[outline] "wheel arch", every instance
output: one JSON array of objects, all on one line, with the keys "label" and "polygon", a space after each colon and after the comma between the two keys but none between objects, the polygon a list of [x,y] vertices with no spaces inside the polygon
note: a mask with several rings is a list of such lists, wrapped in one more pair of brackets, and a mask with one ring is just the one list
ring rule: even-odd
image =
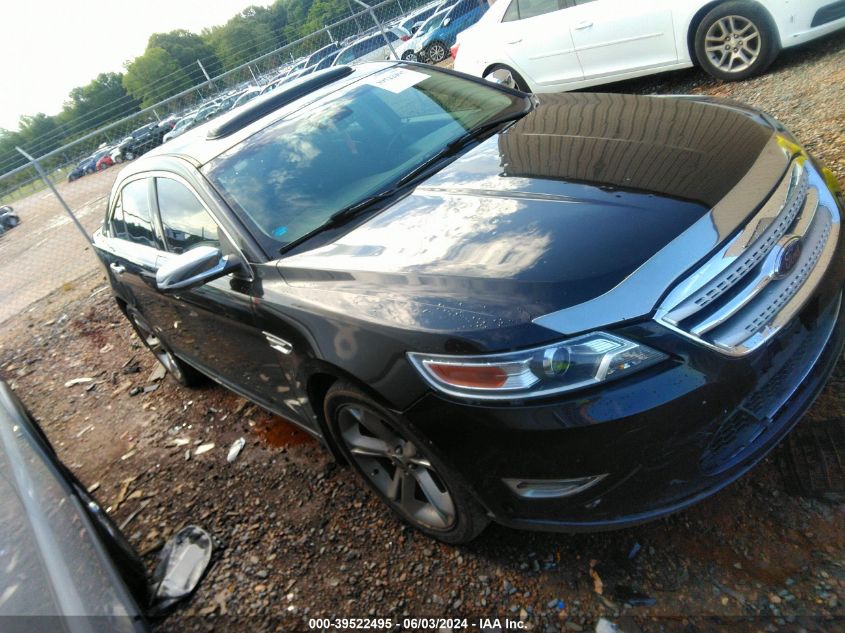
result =
[{"label": "wheel arch", "polygon": [[[708,13],[718,6],[731,2],[736,0],[714,0],[703,5],[693,16],[687,30],[687,50],[691,60],[695,66],[700,66],[695,50],[695,37],[699,26]],[[767,16],[770,26],[775,34],[778,47],[782,46],[780,32],[776,22],[769,9],[759,2],[755,0],[740,0],[757,7]]]},{"label": "wheel arch", "polygon": [[306,372],[305,387],[306,395],[315,417],[324,442],[338,462],[344,465],[347,461],[334,443],[324,415],[324,405],[326,396],[330,388],[336,383],[342,381],[351,383],[381,405],[397,414],[402,412],[381,394],[377,392],[364,382],[341,368],[328,362],[315,359],[309,363]]},{"label": "wheel arch", "polygon": [[[515,68],[513,64],[498,61],[487,64],[481,75],[482,79],[488,74],[494,70],[500,68],[506,69],[515,74],[517,78],[519,78],[525,86],[529,92],[534,92],[526,79],[523,73]],[[522,90],[518,87],[516,87],[517,90]]]}]

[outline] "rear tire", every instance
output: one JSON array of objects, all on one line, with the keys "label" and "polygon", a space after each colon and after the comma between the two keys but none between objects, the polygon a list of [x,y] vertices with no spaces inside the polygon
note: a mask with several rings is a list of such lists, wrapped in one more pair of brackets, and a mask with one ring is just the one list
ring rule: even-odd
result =
[{"label": "rear tire", "polygon": [[461,482],[458,476],[431,451],[428,443],[400,416],[387,409],[349,382],[339,381],[329,389],[324,400],[324,415],[334,444],[371,490],[401,519],[432,538],[450,544],[466,543],[478,536],[490,521],[474,497]]},{"label": "rear tire", "polygon": [[773,62],[780,50],[777,30],[765,9],[753,3],[742,0],[734,0],[719,5],[705,15],[695,32],[695,56],[702,69],[713,77],[727,81],[738,81],[763,73]]},{"label": "rear tire", "polygon": [[141,341],[165,368],[170,375],[180,384],[185,387],[192,388],[200,386],[206,382],[206,377],[200,372],[182,361],[171,352],[167,346],[158,336],[152,327],[136,308],[127,305],[126,312],[127,318]]}]

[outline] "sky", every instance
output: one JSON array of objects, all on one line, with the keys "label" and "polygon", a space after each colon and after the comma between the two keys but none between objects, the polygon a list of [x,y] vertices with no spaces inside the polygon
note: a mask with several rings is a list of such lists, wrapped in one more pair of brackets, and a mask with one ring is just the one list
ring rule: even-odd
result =
[{"label": "sky", "polygon": [[102,72],[123,72],[125,62],[143,53],[150,35],[155,32],[167,32],[182,28],[198,33],[202,28],[224,23],[247,6],[272,4],[270,0],[142,0],[136,3],[117,0],[8,0],[0,4],[0,128],[17,130],[20,115],[41,113],[57,115],[72,88],[86,84]]}]

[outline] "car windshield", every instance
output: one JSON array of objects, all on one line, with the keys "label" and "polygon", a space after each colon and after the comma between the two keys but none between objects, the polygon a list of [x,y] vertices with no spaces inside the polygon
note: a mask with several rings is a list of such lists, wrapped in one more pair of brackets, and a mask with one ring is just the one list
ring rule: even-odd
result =
[{"label": "car windshield", "polygon": [[401,179],[473,129],[503,115],[516,114],[526,109],[526,101],[499,89],[434,70],[399,66],[376,72],[290,114],[238,144],[206,165],[203,170],[230,205],[253,223],[269,253],[314,232],[334,214],[392,188]]},{"label": "car windshield", "polygon": [[429,32],[439,27],[446,15],[448,11],[443,11],[434,15],[422,25],[418,31],[418,34],[421,35]]}]

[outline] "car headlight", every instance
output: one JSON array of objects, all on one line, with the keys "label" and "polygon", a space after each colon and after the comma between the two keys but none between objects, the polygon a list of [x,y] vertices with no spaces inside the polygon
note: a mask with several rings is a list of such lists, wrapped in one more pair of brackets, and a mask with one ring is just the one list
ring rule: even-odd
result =
[{"label": "car headlight", "polygon": [[570,391],[615,379],[631,374],[668,358],[665,354],[617,336],[601,332],[596,332],[565,341],[522,351],[485,355],[460,356],[427,354],[408,352],[409,359],[431,386],[441,392],[470,399],[501,400],[532,398]]}]

